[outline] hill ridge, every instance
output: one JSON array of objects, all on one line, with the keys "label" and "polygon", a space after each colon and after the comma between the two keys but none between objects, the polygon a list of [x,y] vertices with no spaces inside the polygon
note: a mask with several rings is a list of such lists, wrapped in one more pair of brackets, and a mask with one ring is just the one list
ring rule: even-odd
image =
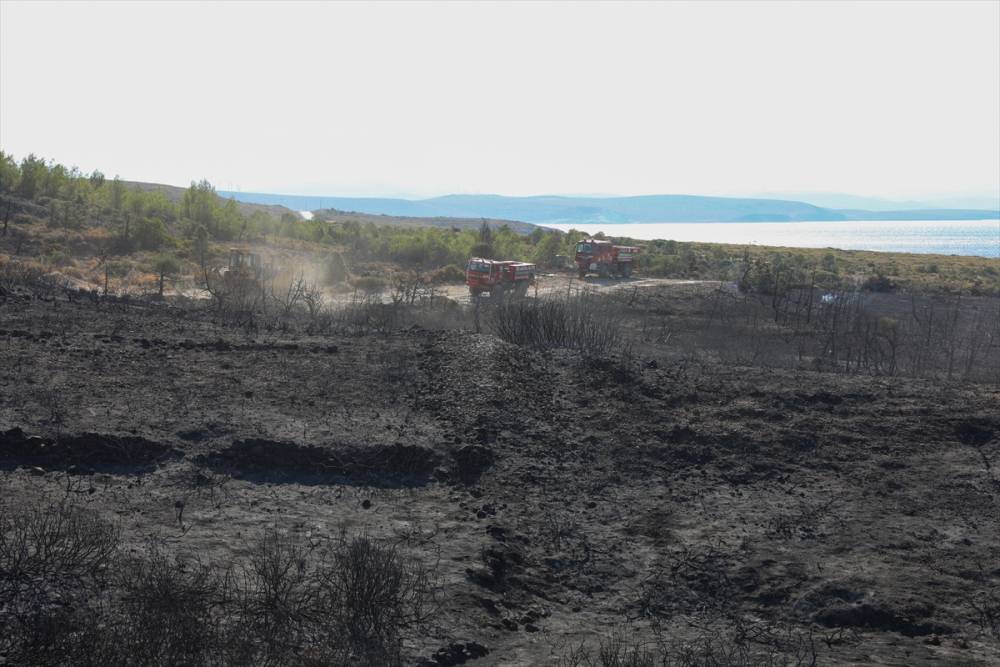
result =
[{"label": "hill ridge", "polygon": [[518,197],[490,194],[453,194],[423,199],[294,195],[249,192],[219,191],[219,195],[250,203],[280,205],[298,210],[333,209],[346,212],[407,217],[442,217],[503,219],[539,224],[559,223],[602,224],[655,222],[738,222],[767,221],[786,222],[868,220],[985,219],[1000,218],[1000,211],[960,209],[923,209],[876,211],[857,209],[830,209],[795,200],[779,199],[722,197],[684,194],[661,194],[612,197],[591,197],[556,195],[537,195]]}]

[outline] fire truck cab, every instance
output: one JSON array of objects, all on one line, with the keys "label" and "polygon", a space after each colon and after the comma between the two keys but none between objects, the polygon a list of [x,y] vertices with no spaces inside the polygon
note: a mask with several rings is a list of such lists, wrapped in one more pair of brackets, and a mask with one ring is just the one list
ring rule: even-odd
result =
[{"label": "fire truck cab", "polygon": [[597,273],[601,277],[626,277],[630,276],[640,250],[638,247],[614,245],[610,240],[592,239],[582,239],[577,245],[575,260],[578,270],[578,274],[581,279],[591,272]]},{"label": "fire truck cab", "polygon": [[502,300],[509,293],[515,296],[524,297],[527,293],[528,287],[534,283],[536,268],[536,264],[512,261],[505,261],[477,258],[471,258],[467,264],[466,281],[471,295],[475,298],[488,291],[491,299]]}]

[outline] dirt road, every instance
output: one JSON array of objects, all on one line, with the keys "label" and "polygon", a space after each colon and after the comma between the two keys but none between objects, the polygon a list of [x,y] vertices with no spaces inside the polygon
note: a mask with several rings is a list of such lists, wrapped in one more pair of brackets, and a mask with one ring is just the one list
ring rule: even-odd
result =
[{"label": "dirt road", "polygon": [[[645,277],[639,276],[628,279],[620,279],[588,277],[582,280],[567,274],[543,274],[536,278],[537,288],[530,289],[528,293],[530,297],[563,293],[587,291],[594,292],[607,292],[619,290],[627,290],[646,289],[668,285],[689,285],[706,283],[711,281]],[[441,286],[437,288],[447,296],[461,303],[470,303],[468,287],[463,284]]]}]

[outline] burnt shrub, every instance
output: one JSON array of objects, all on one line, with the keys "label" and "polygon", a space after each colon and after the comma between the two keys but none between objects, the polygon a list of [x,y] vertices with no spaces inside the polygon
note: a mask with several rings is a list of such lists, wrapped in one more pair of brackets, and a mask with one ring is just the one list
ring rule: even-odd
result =
[{"label": "burnt shrub", "polygon": [[120,586],[121,596],[97,624],[91,624],[83,634],[76,653],[89,657],[91,661],[106,664],[196,664],[206,662],[218,645],[218,635],[216,607],[221,589],[219,580],[210,567],[193,558],[171,558],[155,543],[147,556],[123,558],[117,564],[116,582]]},{"label": "burnt shrub", "polygon": [[0,507],[0,652],[13,664],[66,664],[73,651],[73,638],[86,618],[84,612],[100,594],[100,585],[118,550],[119,532],[117,527],[66,504],[12,509]]},{"label": "burnt shrub", "polygon": [[624,337],[620,317],[616,317],[614,302],[604,297],[584,294],[580,296],[555,299],[510,299],[493,308],[488,319],[492,331],[503,340],[518,345],[540,349],[563,348],[576,350],[589,357],[605,357],[623,345]]},{"label": "burnt shrub", "polygon": [[326,644],[339,644],[335,637],[332,643],[326,632],[313,632],[314,620],[326,616],[319,601],[314,569],[310,568],[310,554],[302,545],[274,530],[264,534],[252,548],[247,561],[226,573],[224,596],[230,619],[225,628],[222,640],[235,663],[280,663],[281,656],[309,642],[311,633],[315,640],[322,634]]},{"label": "burnt shrub", "polygon": [[770,624],[749,625],[737,618],[730,627],[701,631],[695,638],[685,641],[670,638],[658,633],[645,641],[618,627],[592,647],[582,644],[563,652],[555,663],[560,667],[814,667],[819,664],[817,650],[812,634],[793,627]]},{"label": "burnt shrub", "polygon": [[304,542],[276,531],[267,532],[249,546],[248,555],[225,571],[206,564],[195,555],[170,552],[158,541],[137,553],[120,549],[118,528],[69,506],[0,512],[0,655],[13,664],[54,665],[233,665],[256,664],[279,665],[402,665],[404,637],[415,633],[436,610],[436,585],[431,571],[398,551],[396,547],[367,536]]},{"label": "burnt shrub", "polygon": [[33,508],[13,510],[0,506],[0,591],[7,591],[30,579],[78,578],[95,572],[105,566],[117,550],[120,534],[116,527],[70,506],[60,504],[49,507]]},{"label": "burnt shrub", "polygon": [[365,534],[349,540],[343,540],[333,552],[331,560],[320,567],[319,578],[324,604],[354,654],[377,660],[391,660],[398,656],[401,631],[426,621],[435,609],[434,588],[427,570],[403,557],[393,545],[380,543]]}]

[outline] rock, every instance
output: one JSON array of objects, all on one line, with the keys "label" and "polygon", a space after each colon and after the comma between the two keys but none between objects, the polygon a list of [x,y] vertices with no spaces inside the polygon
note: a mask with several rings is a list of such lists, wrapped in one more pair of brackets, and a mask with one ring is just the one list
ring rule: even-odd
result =
[{"label": "rock", "polygon": [[476,659],[487,655],[490,651],[484,646],[475,641],[464,643],[454,643],[435,652],[430,659],[420,659],[417,664],[426,665],[435,665],[441,667],[449,667],[466,663],[467,661]]}]

